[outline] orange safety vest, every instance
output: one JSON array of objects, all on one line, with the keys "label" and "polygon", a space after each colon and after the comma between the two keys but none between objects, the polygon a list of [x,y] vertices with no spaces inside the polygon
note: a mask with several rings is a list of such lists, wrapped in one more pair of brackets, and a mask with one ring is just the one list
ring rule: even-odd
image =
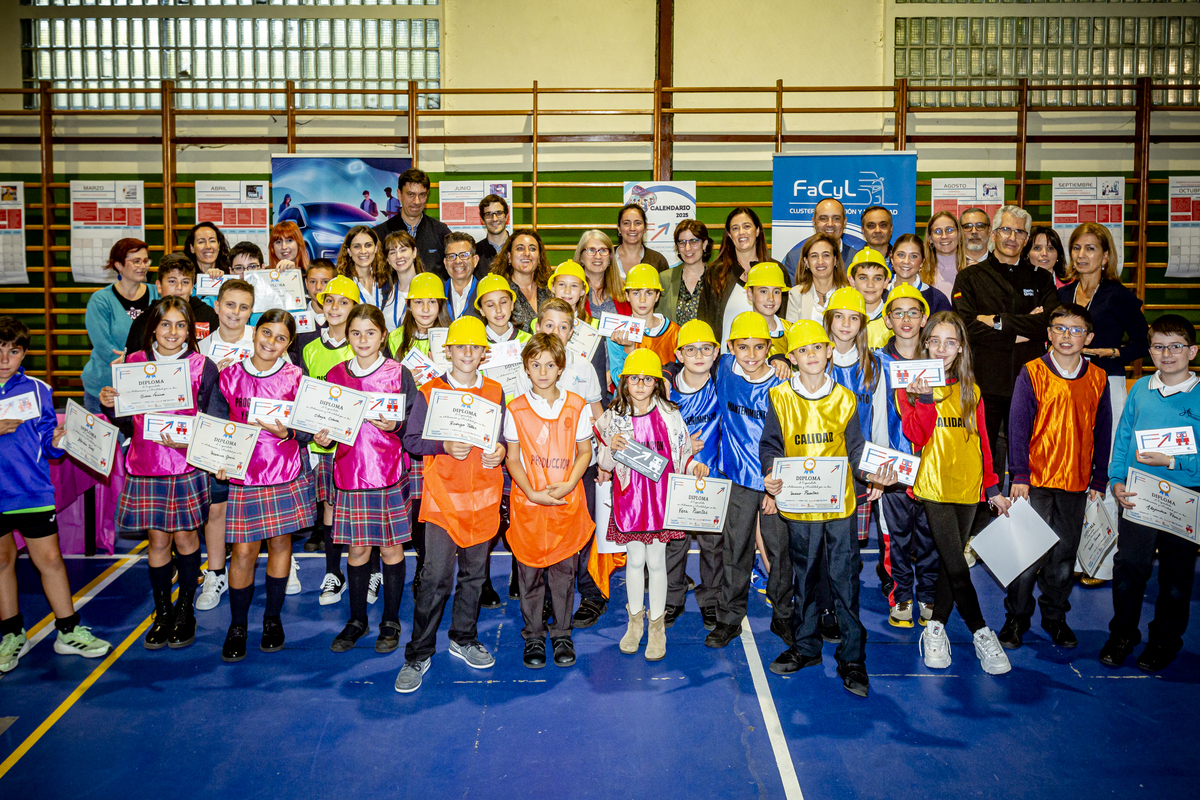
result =
[{"label": "orange safety vest", "polygon": [[[580,481],[565,498],[567,505],[547,506],[532,503],[514,480],[510,496],[510,525],[508,541],[516,560],[527,566],[543,569],[579,553],[596,527],[587,509],[584,487]],[[539,491],[554,483],[565,481],[573,469],[576,452],[575,433],[586,401],[570,392],[556,421],[544,419],[534,412],[526,395],[521,395],[507,408],[514,421],[523,453],[522,464],[533,490]]]},{"label": "orange safety vest", "polygon": [[657,336],[644,335],[643,340],[635,345],[635,349],[649,349],[658,355],[663,365],[675,362],[679,328],[674,322],[668,322],[667,328]]},{"label": "orange safety vest", "polygon": [[[481,466],[482,450],[474,447],[465,460],[460,461],[449,455],[426,456],[423,460],[424,489],[419,520],[443,527],[458,547],[469,547],[489,541],[498,532],[500,517],[499,512],[503,489],[503,476],[500,468],[486,469]],[[456,390],[442,378],[437,378],[425,384],[420,390],[428,403],[433,389],[468,392],[504,407],[503,389],[498,382],[484,377],[481,389]]]}]

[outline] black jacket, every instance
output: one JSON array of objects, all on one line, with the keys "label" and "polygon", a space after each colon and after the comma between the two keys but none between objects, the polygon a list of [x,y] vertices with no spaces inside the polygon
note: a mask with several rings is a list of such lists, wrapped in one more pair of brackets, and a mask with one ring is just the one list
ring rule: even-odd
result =
[{"label": "black jacket", "polygon": [[[443,281],[449,279],[444,264],[444,239],[451,231],[444,223],[425,214],[418,225],[415,236],[418,252],[425,270],[434,273]],[[395,231],[408,231],[400,213],[373,228],[381,244],[386,240],[387,235]]]},{"label": "black jacket", "polygon": [[[217,312],[196,295],[192,295],[189,299],[189,303],[196,326],[196,336],[198,340],[206,337],[219,328],[219,318]],[[130,354],[142,349],[147,319],[148,314],[141,314],[131,325],[126,344],[126,353]]]},{"label": "black jacket", "polygon": [[[1050,312],[1060,304],[1052,273],[1037,268],[1024,259],[1015,265],[1002,264],[992,252],[986,260],[969,266],[958,273],[952,292],[951,304],[966,325],[973,358],[976,381],[984,396],[1011,397],[1016,378],[1024,364],[1044,355]],[[997,315],[1002,327],[999,331],[978,321],[977,315]],[[1017,336],[1023,336],[1030,341],[1017,343]],[[1037,314],[1030,313],[1040,305],[1042,311]]]}]

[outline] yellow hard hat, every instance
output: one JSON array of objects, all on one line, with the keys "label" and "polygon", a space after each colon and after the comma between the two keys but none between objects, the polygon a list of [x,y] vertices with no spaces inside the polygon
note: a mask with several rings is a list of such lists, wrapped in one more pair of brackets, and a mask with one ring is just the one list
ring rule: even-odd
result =
[{"label": "yellow hard hat", "polygon": [[626,276],[625,290],[640,289],[650,289],[663,291],[658,272],[653,266],[646,264],[639,264],[632,268]]},{"label": "yellow hard hat", "polygon": [[892,277],[892,271],[888,266],[883,255],[874,249],[865,246],[854,255],[847,267],[847,274],[853,276],[855,270],[858,265],[866,263],[875,264],[884,268],[889,282]]},{"label": "yellow hard hat", "polygon": [[480,302],[488,294],[495,291],[503,291],[509,294],[514,304],[516,301],[516,296],[507,280],[502,276],[493,273],[486,276],[477,284],[475,302],[474,304],[477,310],[481,310]]},{"label": "yellow hard hat", "polygon": [[327,283],[325,290],[317,295],[316,300],[319,305],[323,305],[326,297],[329,295],[335,295],[345,297],[357,304],[360,302],[360,293],[357,284],[351,279],[345,276],[336,276]]},{"label": "yellow hard hat", "polygon": [[659,379],[663,378],[661,360],[654,351],[640,347],[627,356],[622,369],[621,375],[648,375]]},{"label": "yellow hard hat", "polygon": [[694,319],[682,325],[677,335],[677,349],[681,349],[686,346],[699,343],[710,343],[715,345],[719,344],[711,327],[708,323],[698,319]]},{"label": "yellow hard hat", "polygon": [[574,277],[580,280],[583,284],[585,292],[589,290],[589,285],[583,267],[575,261],[569,259],[556,267],[547,284],[547,288],[552,289],[556,280],[561,277]]},{"label": "yellow hard hat", "polygon": [[766,318],[757,312],[749,311],[738,314],[731,325],[727,341],[738,339],[761,339],[768,340],[772,339]]},{"label": "yellow hard hat", "polygon": [[483,321],[473,316],[463,316],[452,322],[449,327],[445,346],[456,345],[474,345],[489,347],[489,343]]},{"label": "yellow hard hat", "polygon": [[810,319],[801,319],[794,323],[787,336],[787,347],[789,353],[800,347],[816,343],[831,344],[823,326],[819,323]]},{"label": "yellow hard hat", "polygon": [[884,303],[884,309],[886,314],[890,308],[890,306],[896,299],[911,299],[919,302],[923,309],[925,315],[929,316],[930,310],[927,302],[918,290],[910,284],[904,283],[897,283],[894,288],[890,291]]},{"label": "yellow hard hat", "polygon": [[434,273],[422,273],[417,275],[411,280],[408,291],[407,300],[422,299],[438,299],[443,300],[447,299],[442,281]]},{"label": "yellow hard hat", "polygon": [[752,267],[745,285],[747,288],[754,287],[771,287],[778,288],[785,292],[789,291],[783,271],[780,266],[772,262],[763,262]]},{"label": "yellow hard hat", "polygon": [[865,300],[859,291],[852,287],[845,287],[835,290],[830,297],[826,306],[826,312],[837,310],[853,311],[866,316]]}]

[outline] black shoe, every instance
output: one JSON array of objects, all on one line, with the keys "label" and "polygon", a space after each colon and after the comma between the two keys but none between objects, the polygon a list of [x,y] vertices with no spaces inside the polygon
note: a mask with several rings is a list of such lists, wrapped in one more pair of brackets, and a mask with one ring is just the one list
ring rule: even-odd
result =
[{"label": "black shoe", "polygon": [[773,618],[770,627],[770,631],[781,638],[785,644],[790,647],[795,644],[794,632],[790,620],[786,620]]},{"label": "black shoe", "polygon": [[368,631],[368,626],[364,623],[357,620],[351,619],[333,641],[330,648],[334,652],[346,652],[354,647],[358,639]]},{"label": "black shoe", "polygon": [[701,612],[704,630],[711,631],[715,629],[717,622],[717,612],[715,607],[702,607]]},{"label": "black shoe", "polygon": [[484,582],[480,598],[480,608],[491,609],[501,608],[501,599],[495,590],[490,580]]},{"label": "black shoe", "polygon": [[191,604],[178,603],[175,610],[175,620],[168,641],[168,646],[172,649],[180,649],[190,645],[195,641],[196,623],[194,609]]},{"label": "black shoe", "polygon": [[876,573],[880,580],[880,588],[881,592],[885,598],[889,598],[894,587],[894,582],[890,575],[888,574],[881,558],[877,563],[876,568]]},{"label": "black shoe", "polygon": [[860,662],[839,662],[837,668],[837,675],[842,678],[844,688],[856,695],[864,698],[868,696],[869,684],[869,679],[865,669],[865,665]]},{"label": "black shoe", "polygon": [[546,663],[546,647],[544,639],[530,639],[525,642],[523,662],[526,667],[532,669],[540,669],[544,667]]},{"label": "black shoe", "polygon": [[276,652],[283,649],[285,639],[283,626],[279,617],[264,617],[263,622],[263,631],[260,646],[260,650],[267,653]]},{"label": "black shoe", "polygon": [[322,529],[314,527],[309,537],[305,543],[303,548],[305,552],[315,552],[323,550],[324,542],[324,534]]},{"label": "black shoe", "polygon": [[837,644],[841,642],[841,634],[836,617],[832,611],[826,611],[821,613],[819,620],[818,627],[820,635],[824,642]]},{"label": "black shoe", "polygon": [[576,656],[573,642],[570,636],[565,636],[552,639],[553,657],[555,665],[559,667],[568,667],[573,666],[576,662]]},{"label": "black shoe", "polygon": [[1104,665],[1111,668],[1119,668],[1132,653],[1138,643],[1137,639],[1110,637],[1101,650],[1099,656],[1099,661]]},{"label": "black shoe", "polygon": [[1069,649],[1074,648],[1079,644],[1076,635],[1064,620],[1042,620],[1042,627],[1050,636],[1052,641],[1058,646]]},{"label": "black shoe", "polygon": [[606,610],[607,605],[605,602],[593,600],[589,598],[583,598],[572,619],[572,624],[574,628],[579,629],[591,627],[597,623]]},{"label": "black shoe", "polygon": [[157,650],[166,646],[174,628],[175,616],[175,609],[169,602],[165,607],[156,610],[154,620],[142,641],[146,650]]},{"label": "black shoe", "polygon": [[1019,649],[1023,644],[1023,633],[1027,628],[1020,625],[1015,617],[1009,615],[997,636],[999,642],[1005,649],[1012,650]]},{"label": "black shoe", "polygon": [[774,674],[785,675],[794,673],[804,668],[821,664],[822,660],[821,654],[806,656],[800,654],[794,648],[790,647],[774,660],[769,666],[769,670]]},{"label": "black shoe", "polygon": [[398,648],[402,628],[399,622],[390,621],[380,622],[379,629],[379,633],[374,648],[377,653],[388,653],[392,652]]},{"label": "black shoe", "polygon": [[717,622],[714,629],[707,635],[704,641],[705,645],[712,648],[724,648],[740,635],[741,629],[741,625],[729,625],[721,622]]},{"label": "black shoe", "polygon": [[1177,652],[1155,643],[1150,642],[1136,661],[1136,666],[1144,672],[1157,672],[1163,670],[1175,659]]},{"label": "black shoe", "polygon": [[667,605],[665,608],[665,627],[670,628],[675,623],[677,619],[683,615],[685,609],[683,605],[677,606]]},{"label": "black shoe", "polygon": [[230,624],[222,651],[222,660],[230,663],[240,661],[245,658],[247,650],[247,629],[245,625]]}]

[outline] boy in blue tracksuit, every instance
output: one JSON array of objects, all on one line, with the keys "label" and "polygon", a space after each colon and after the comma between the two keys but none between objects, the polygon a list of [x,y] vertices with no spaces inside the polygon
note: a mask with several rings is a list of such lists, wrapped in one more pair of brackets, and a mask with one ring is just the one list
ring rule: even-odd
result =
[{"label": "boy in blue tracksuit", "polygon": [[1137,493],[1128,491],[1125,483],[1130,466],[1165,481],[1200,492],[1200,454],[1169,455],[1135,449],[1135,432],[1157,429],[1191,427],[1194,435],[1200,428],[1200,377],[1188,370],[1189,362],[1198,356],[1193,323],[1178,314],[1166,314],[1153,321],[1148,332],[1150,351],[1157,373],[1140,379],[1129,393],[1116,432],[1108,472],[1112,492],[1122,510],[1118,524],[1118,539],[1113,571],[1113,595],[1114,615],[1109,625],[1110,636],[1100,653],[1100,661],[1108,667],[1119,668],[1141,640],[1139,623],[1144,595],[1156,549],[1159,562],[1159,591],[1153,619],[1148,626],[1149,642],[1135,664],[1145,672],[1158,672],[1170,664],[1182,646],[1182,637],[1187,628],[1198,547],[1195,542],[1128,520],[1123,510],[1137,507]]},{"label": "boy in blue tracksuit", "polygon": [[[704,465],[710,474],[715,476],[719,447],[720,404],[711,371],[720,349],[711,327],[701,320],[692,320],[680,328],[676,356],[679,363],[669,365],[666,371],[670,374],[670,400],[677,405],[694,440],[700,447],[693,460]],[[695,587],[695,595],[706,630],[713,630],[716,624],[720,582],[723,569],[721,537],[713,535],[694,535],[700,552],[700,569],[701,583]],[[667,603],[665,612],[667,628],[683,613],[687,590],[686,564],[689,538],[668,541],[666,556],[668,579]]]},{"label": "boy in blue tracksuit", "polygon": [[51,389],[46,383],[26,375],[21,365],[31,341],[28,328],[14,317],[0,317],[0,462],[5,466],[0,472],[0,673],[14,670],[27,645],[26,627],[19,611],[15,566],[17,554],[13,533],[18,530],[24,538],[31,560],[40,573],[44,592],[54,613],[57,633],[55,652],[95,658],[107,654],[110,644],[93,636],[75,611],[66,570],[59,548],[55,515],[55,493],[50,477],[48,459],[63,457],[63,452],[57,445],[65,435],[65,428],[58,427]]}]

